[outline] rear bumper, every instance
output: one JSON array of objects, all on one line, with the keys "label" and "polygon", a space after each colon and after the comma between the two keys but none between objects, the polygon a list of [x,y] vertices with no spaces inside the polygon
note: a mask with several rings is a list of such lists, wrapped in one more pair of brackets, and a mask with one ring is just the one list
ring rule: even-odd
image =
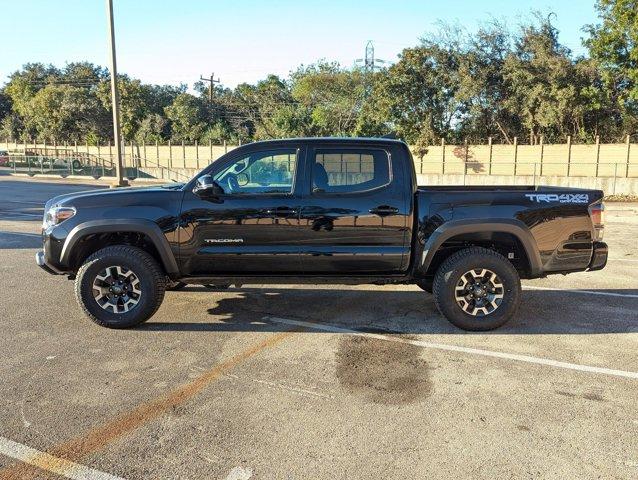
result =
[{"label": "rear bumper", "polygon": [[603,269],[606,265],[608,258],[608,247],[606,243],[602,242],[594,242],[593,247],[593,252],[592,257],[590,263],[588,267],[588,271],[592,271],[599,270]]},{"label": "rear bumper", "polygon": [[65,273],[57,269],[46,261],[45,255],[43,251],[38,251],[35,256],[36,264],[41,268],[48,273],[55,275],[61,275]]}]

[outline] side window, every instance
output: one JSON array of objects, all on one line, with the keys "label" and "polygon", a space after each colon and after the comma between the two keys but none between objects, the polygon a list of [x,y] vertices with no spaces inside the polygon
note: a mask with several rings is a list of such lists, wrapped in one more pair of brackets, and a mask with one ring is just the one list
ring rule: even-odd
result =
[{"label": "side window", "polygon": [[292,193],[297,163],[297,149],[278,149],[268,151],[256,152],[236,160],[230,165],[214,175],[214,179],[222,188],[226,194],[287,193]]},{"label": "side window", "polygon": [[387,153],[381,150],[334,149],[322,149],[315,152],[312,174],[312,189],[314,193],[353,193],[373,189],[387,185],[390,181],[390,161]]}]

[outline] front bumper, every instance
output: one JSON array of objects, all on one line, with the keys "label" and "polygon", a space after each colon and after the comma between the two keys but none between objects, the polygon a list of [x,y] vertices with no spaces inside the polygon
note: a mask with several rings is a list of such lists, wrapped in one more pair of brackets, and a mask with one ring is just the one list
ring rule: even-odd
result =
[{"label": "front bumper", "polygon": [[606,265],[608,258],[608,248],[607,243],[598,241],[593,243],[593,251],[591,260],[587,270],[590,271],[594,271],[603,269]]},{"label": "front bumper", "polygon": [[41,268],[48,273],[55,275],[60,275],[65,274],[46,261],[45,255],[43,251],[38,251],[35,256],[36,260],[36,264]]}]

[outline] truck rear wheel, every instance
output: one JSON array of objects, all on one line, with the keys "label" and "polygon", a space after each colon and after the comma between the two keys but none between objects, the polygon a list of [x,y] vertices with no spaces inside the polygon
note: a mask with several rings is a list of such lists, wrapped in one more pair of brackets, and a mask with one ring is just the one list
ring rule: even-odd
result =
[{"label": "truck rear wheel", "polygon": [[472,247],[456,252],[446,259],[439,268],[434,279],[433,292],[437,308],[450,322],[461,329],[473,331],[483,331],[495,329],[506,323],[516,312],[520,303],[521,293],[520,279],[516,270],[508,260],[497,252],[481,247]]},{"label": "truck rear wheel", "polygon": [[126,328],[135,326],[149,319],[157,310],[163,301],[166,285],[165,274],[153,257],[139,248],[123,245],[105,247],[87,258],[77,273],[75,283],[75,291],[78,302],[86,315],[97,324],[110,328]]}]

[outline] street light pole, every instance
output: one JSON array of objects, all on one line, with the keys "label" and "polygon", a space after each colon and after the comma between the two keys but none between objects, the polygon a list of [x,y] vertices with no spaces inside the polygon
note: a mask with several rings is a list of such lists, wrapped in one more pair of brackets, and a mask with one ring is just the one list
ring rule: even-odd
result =
[{"label": "street light pole", "polygon": [[116,182],[115,186],[121,187],[126,185],[123,178],[123,170],[122,163],[120,117],[119,106],[120,102],[119,93],[117,82],[117,75],[116,54],[114,25],[113,14],[113,0],[106,0],[110,49],[110,63],[111,85],[112,108],[113,116],[113,128],[115,144],[116,168]]}]

